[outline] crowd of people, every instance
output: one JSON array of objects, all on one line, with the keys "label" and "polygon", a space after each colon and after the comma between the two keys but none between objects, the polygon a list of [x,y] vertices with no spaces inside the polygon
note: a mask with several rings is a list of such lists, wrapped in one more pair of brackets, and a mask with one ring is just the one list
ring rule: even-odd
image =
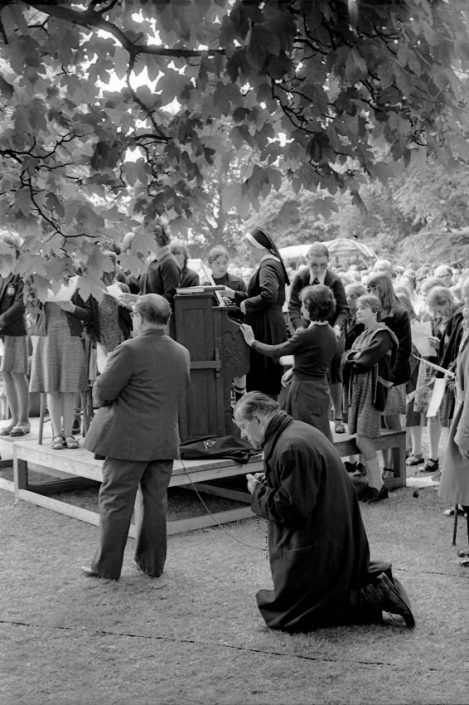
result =
[{"label": "crowd of people", "polygon": [[[104,460],[100,497],[101,543],[90,565],[82,568],[87,576],[118,579],[137,486],[142,487],[143,505],[138,524],[136,562],[141,571],[156,577],[162,573],[166,552],[166,492],[174,458],[178,457],[178,416],[189,380],[188,352],[175,341],[174,298],[178,288],[204,285],[217,292],[217,301],[237,311],[241,334],[251,351],[248,375],[234,380],[234,420],[244,437],[264,451],[266,473],[247,477],[255,512],[268,518],[274,592],[258,594],[258,605],[269,627],[297,630],[330,624],[380,621],[382,609],[399,613],[413,627],[408,598],[387,564],[372,568],[357,502],[377,503],[389,498],[385,480],[391,464],[388,450],[379,457],[374,443],[382,429],[407,430],[407,464],[439,480],[441,497],[451,505],[447,511],[468,514],[469,502],[469,345],[469,271],[443,265],[403,268],[381,259],[362,269],[352,263],[347,270],[333,271],[325,244],[312,241],[305,264],[294,271],[286,265],[272,237],[259,226],[243,237],[252,270],[249,282],[230,270],[230,254],[222,244],[208,251],[202,276],[191,269],[187,245],[171,239],[168,229],[159,223],[153,228],[154,246],[141,273],[121,271],[118,252],[106,252],[110,265],[103,278],[103,298],[83,301],[77,288],[77,272],[73,270],[59,292],[52,290],[45,301],[39,301],[15,273],[0,279],[0,334],[3,342],[2,371],[10,417],[0,430],[0,435],[20,436],[29,434],[28,390],[46,395],[52,427],[52,449],[61,451],[80,447],[74,428],[80,396],[93,382],[96,411],[84,445]],[[323,611],[323,590],[331,588],[329,568],[330,548],[315,545],[314,528],[333,504],[342,514],[331,531],[340,544],[338,563],[348,542],[352,555],[332,581],[343,586]],[[334,434],[355,433],[359,455],[343,464],[333,447]],[[318,577],[303,576],[305,558],[319,564],[324,572],[324,585]],[[269,469],[267,448],[272,452],[283,433],[287,443]],[[443,460],[440,456],[440,437],[446,427],[449,445]],[[4,243],[17,258],[20,243],[12,237]],[[166,427],[164,444],[155,430],[155,419]],[[428,455],[424,457],[422,439],[425,426],[428,434]],[[469,565],[469,551],[461,551],[461,565]],[[285,547],[301,553],[285,556]],[[307,465],[312,473],[308,480],[303,473]]]}]

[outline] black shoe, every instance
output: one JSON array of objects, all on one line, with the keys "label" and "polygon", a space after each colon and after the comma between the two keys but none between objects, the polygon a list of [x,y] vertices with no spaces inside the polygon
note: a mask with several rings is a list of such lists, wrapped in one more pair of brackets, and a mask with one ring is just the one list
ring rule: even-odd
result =
[{"label": "black shoe", "polygon": [[366,467],[361,462],[357,462],[355,467],[355,471],[354,473],[355,477],[362,478],[366,476]]},{"label": "black shoe", "polygon": [[429,458],[425,464],[423,468],[421,468],[421,472],[434,473],[438,471],[439,469],[439,461],[440,460],[436,459]]},{"label": "black shoe", "polygon": [[98,573],[90,566],[83,566],[82,565],[81,570],[84,575],[88,577],[101,578],[102,576]]},{"label": "black shoe", "polygon": [[368,486],[359,498],[366,503],[375,503],[387,499],[389,495],[387,487],[384,485],[378,490],[373,487]]},{"label": "black shoe", "polygon": [[409,599],[401,583],[396,579],[391,580],[385,573],[381,573],[378,578],[364,588],[365,593],[367,597],[371,602],[376,604],[382,611],[402,616],[407,627],[411,629],[415,627],[415,620],[412,613]]}]

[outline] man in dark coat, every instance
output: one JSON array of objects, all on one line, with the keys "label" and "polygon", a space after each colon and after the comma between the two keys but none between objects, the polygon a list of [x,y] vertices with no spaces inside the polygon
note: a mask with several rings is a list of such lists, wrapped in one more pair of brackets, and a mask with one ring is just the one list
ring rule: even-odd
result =
[{"label": "man in dark coat", "polygon": [[170,243],[171,239],[168,230],[162,225],[159,224],[154,227],[153,232],[155,243],[155,252],[156,258],[149,263],[146,271],[141,277],[139,283],[141,294],[155,293],[164,297],[170,303],[172,315],[169,324],[169,330],[171,337],[175,338],[174,307],[174,297],[177,289],[180,285],[180,277],[181,273],[176,259],[170,250]]},{"label": "man in dark coat", "polygon": [[327,246],[319,242],[312,244],[307,254],[308,266],[301,269],[294,277],[291,288],[288,306],[288,311],[291,323],[294,329],[307,327],[308,323],[301,317],[301,291],[307,286],[318,284],[326,285],[332,290],[336,303],[335,312],[328,322],[334,329],[338,342],[337,352],[331,363],[329,383],[335,419],[334,430],[338,433],[345,433],[345,428],[342,418],[343,395],[341,358],[344,351],[345,336],[344,327],[350,313],[344,286],[341,278],[328,268],[329,260],[329,252]]},{"label": "man in dark coat", "polygon": [[166,555],[166,495],[173,467],[173,459],[179,458],[179,442],[178,419],[189,380],[190,357],[188,350],[164,334],[170,314],[170,304],[160,295],[149,294],[138,298],[133,315],[135,337],[119,345],[110,355],[103,373],[97,377],[93,390],[94,401],[99,408],[92,421],[84,443],[87,449],[104,457],[103,478],[99,494],[100,524],[101,542],[90,565],[81,568],[87,576],[116,579],[120,577],[125,548],[138,486],[142,492],[142,507],[138,517],[135,560],[141,571],[155,578],[162,573]]},{"label": "man in dark coat", "polygon": [[264,450],[265,473],[247,476],[253,511],[268,521],[269,555],[274,589],[257,592],[257,604],[268,627],[288,631],[308,631],[327,626],[361,623],[382,622],[382,611],[402,615],[408,627],[415,626],[407,595],[398,581],[392,577],[390,563],[370,563],[368,542],[354,488],[332,443],[319,431],[308,424],[294,420],[279,408],[273,399],[259,392],[250,392],[240,399],[234,409],[234,418],[243,436],[255,447]]}]

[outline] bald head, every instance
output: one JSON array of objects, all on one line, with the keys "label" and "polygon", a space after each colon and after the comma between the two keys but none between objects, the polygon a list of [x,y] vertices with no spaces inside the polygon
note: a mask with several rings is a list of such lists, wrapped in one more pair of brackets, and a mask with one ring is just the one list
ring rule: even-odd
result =
[{"label": "bald head", "polygon": [[152,325],[164,326],[168,323],[171,313],[169,302],[163,297],[157,294],[149,293],[138,298],[134,308],[135,313],[137,313],[141,315],[143,322]]}]

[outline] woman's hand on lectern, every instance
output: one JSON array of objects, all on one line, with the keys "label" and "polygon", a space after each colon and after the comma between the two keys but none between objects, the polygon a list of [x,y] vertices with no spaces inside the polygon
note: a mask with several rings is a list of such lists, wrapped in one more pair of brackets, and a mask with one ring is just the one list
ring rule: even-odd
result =
[{"label": "woman's hand on lectern", "polygon": [[248,346],[251,346],[254,341],[255,341],[255,337],[251,326],[243,323],[240,327],[245,340]]},{"label": "woman's hand on lectern", "polygon": [[223,297],[226,297],[232,300],[233,299],[235,298],[235,291],[229,287],[225,287],[223,291],[221,292]]}]

